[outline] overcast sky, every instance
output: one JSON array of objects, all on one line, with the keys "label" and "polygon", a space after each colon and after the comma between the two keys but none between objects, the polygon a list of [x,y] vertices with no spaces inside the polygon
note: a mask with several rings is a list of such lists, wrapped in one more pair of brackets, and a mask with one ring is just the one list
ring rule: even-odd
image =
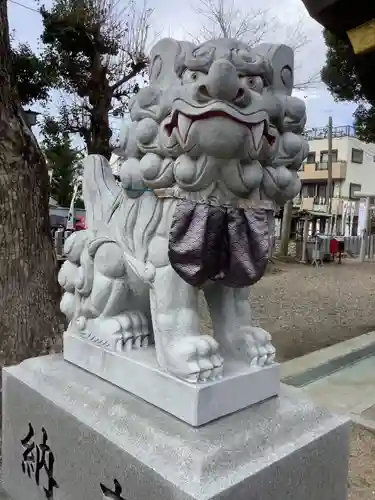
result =
[{"label": "overcast sky", "polygon": [[[302,16],[303,20],[303,30],[310,42],[300,50],[296,57],[297,63],[297,80],[304,81],[310,76],[318,72],[324,63],[325,57],[325,48],[321,33],[321,27],[307,15],[301,0],[239,0],[235,0],[235,5],[244,12],[248,11],[250,4],[252,9],[256,9],[260,7],[269,9],[269,16],[277,16],[279,28],[275,34],[273,29],[263,41],[276,42],[284,42]],[[147,5],[154,9],[152,20],[153,30],[161,36],[172,36],[179,39],[191,39],[191,35],[198,35],[202,24],[202,19],[193,8],[199,4],[199,0],[194,0],[177,2],[169,0],[149,0]],[[298,93],[299,97],[305,97],[307,108],[309,127],[325,126],[330,113],[333,117],[334,125],[347,125],[352,123],[352,114],[355,107],[351,104],[335,103],[322,83],[314,88]],[[10,29],[15,31],[15,40],[29,43],[33,49],[37,50],[42,27],[40,14],[29,9],[38,9],[38,3],[33,0],[13,0],[8,2],[8,8]],[[46,0],[45,5],[49,6],[52,0]],[[30,8],[21,7],[16,2]]]}]

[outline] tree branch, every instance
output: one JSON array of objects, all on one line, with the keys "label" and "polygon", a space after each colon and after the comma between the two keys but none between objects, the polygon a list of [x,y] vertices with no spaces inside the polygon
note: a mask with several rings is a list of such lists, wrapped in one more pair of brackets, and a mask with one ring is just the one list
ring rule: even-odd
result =
[{"label": "tree branch", "polygon": [[294,89],[297,90],[306,90],[314,87],[321,83],[321,81],[320,72],[317,72],[305,80],[303,80],[294,84]]},{"label": "tree branch", "polygon": [[135,63],[132,68],[132,71],[126,75],[125,75],[118,81],[112,85],[111,84],[110,88],[113,93],[123,85],[125,84],[137,76],[142,70],[146,68],[147,64],[147,59]]}]

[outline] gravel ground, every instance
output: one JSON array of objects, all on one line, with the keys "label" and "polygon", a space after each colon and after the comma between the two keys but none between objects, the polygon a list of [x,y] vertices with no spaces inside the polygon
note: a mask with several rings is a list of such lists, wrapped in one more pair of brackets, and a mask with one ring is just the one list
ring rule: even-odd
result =
[{"label": "gravel ground", "polygon": [[[315,268],[294,263],[276,263],[271,265],[266,276],[258,283],[251,288],[250,298],[253,309],[254,323],[266,329],[272,334],[279,361],[286,361],[365,333],[375,329],[375,261],[362,264],[355,260],[345,259],[341,265],[335,263],[327,264],[320,268]],[[350,468],[348,481],[349,489],[349,500],[375,500],[375,434],[358,426],[353,426],[351,438]],[[211,330],[207,310],[203,305],[203,330]]]},{"label": "gravel ground", "polygon": [[[272,335],[279,361],[286,361],[365,333],[375,329],[375,262],[360,263],[351,259],[344,259],[342,264],[329,263],[320,268],[293,263],[275,263],[264,278],[250,289],[250,298],[253,309],[254,323],[269,331]],[[203,316],[203,329],[209,329],[208,313],[204,307]]]},{"label": "gravel ground", "polygon": [[358,426],[353,426],[352,431],[349,478],[349,500],[373,500],[375,497],[375,434]]}]

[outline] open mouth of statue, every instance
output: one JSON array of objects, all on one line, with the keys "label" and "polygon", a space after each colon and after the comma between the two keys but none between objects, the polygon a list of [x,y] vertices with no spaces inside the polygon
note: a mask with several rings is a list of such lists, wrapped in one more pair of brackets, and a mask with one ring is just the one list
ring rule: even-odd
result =
[{"label": "open mouth of statue", "polygon": [[192,124],[198,121],[218,117],[223,117],[240,124],[249,129],[251,136],[254,148],[258,152],[261,148],[263,143],[263,139],[267,140],[268,144],[272,147],[276,141],[276,137],[272,133],[267,121],[264,119],[259,121],[250,123],[245,121],[222,110],[216,109],[209,109],[211,110],[204,111],[197,115],[184,113],[178,110],[175,110],[172,115],[170,122],[165,125],[165,129],[169,138],[176,129],[183,143],[186,143]]}]

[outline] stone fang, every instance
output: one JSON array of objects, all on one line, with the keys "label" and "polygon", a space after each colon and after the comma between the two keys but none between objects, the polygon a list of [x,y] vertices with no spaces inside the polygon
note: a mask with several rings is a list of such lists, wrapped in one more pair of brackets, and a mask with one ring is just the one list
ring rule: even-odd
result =
[{"label": "stone fang", "polygon": [[192,123],[192,120],[187,116],[180,112],[179,114],[178,112],[178,128],[181,138],[183,142],[186,142],[189,130]]},{"label": "stone fang", "polygon": [[258,151],[262,143],[264,131],[265,127],[264,122],[262,122],[256,125],[252,125],[250,128],[254,146],[255,150]]}]

